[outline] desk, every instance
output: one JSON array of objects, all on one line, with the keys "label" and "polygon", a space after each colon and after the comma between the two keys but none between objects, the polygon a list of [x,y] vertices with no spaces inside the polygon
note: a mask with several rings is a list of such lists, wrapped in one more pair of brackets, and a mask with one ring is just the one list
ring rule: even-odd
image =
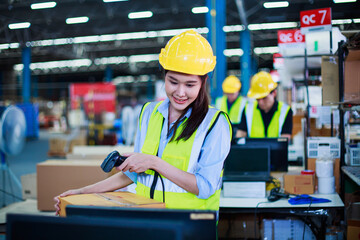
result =
[{"label": "desk", "polygon": [[[287,199],[281,199],[275,202],[268,202],[267,198],[234,198],[224,197],[221,194],[220,203],[220,208],[256,208],[257,204],[261,202],[258,206],[258,208],[290,208],[294,209],[299,208],[308,208],[309,204],[293,205],[289,204]],[[319,198],[325,198],[331,200],[331,202],[325,203],[320,203],[312,204],[310,208],[321,208],[344,207],[344,204],[338,194],[312,194],[311,196]]]},{"label": "desk", "polygon": [[309,225],[317,239],[325,239],[326,227],[329,216],[333,216],[332,212],[335,211],[335,213],[340,210],[343,214],[344,204],[338,194],[312,194],[311,196],[319,198],[325,198],[332,201],[328,203],[315,203],[311,204],[309,209],[309,204],[293,205],[289,204],[287,199],[281,199],[275,202],[268,202],[266,198],[232,198],[224,197],[221,193],[220,204],[220,222],[221,220],[221,215],[232,214],[240,214],[249,213],[253,215],[253,219],[257,221],[255,217],[254,213],[260,215],[265,214],[271,214],[273,218],[288,216],[299,218]]},{"label": "desk", "polygon": [[341,168],[344,173],[350,178],[358,185],[360,186],[360,167],[356,166],[344,166]]}]

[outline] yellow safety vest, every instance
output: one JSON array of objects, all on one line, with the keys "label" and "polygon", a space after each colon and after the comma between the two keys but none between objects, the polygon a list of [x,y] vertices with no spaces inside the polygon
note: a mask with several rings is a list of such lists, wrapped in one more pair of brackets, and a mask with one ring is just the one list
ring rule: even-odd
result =
[{"label": "yellow safety vest", "polygon": [[[170,164],[184,171],[194,173],[200,151],[200,149],[191,149],[195,141],[204,141],[208,131],[215,122],[221,112],[210,107],[209,110],[205,118],[198,128],[188,140],[173,141],[168,143],[164,150],[161,158]],[[219,210],[220,190],[222,189],[217,189],[214,194],[207,199],[200,199],[194,194],[186,191],[170,181],[163,176],[160,176],[163,178],[165,187],[165,200],[167,208],[180,209],[192,209],[215,210]],[[140,126],[141,128],[143,115],[144,111],[150,111],[152,112],[149,120],[144,143],[142,144],[141,152],[146,154],[157,155],[164,118],[161,113],[156,110],[161,103],[161,102],[157,103],[151,103],[144,106],[140,116]],[[146,170],[137,181],[136,193],[140,195],[150,197],[150,189],[154,173],[154,170]],[[154,195],[154,200],[163,201],[163,192],[160,190],[155,190]],[[176,132],[176,139],[180,134],[184,126],[184,121],[178,128]],[[231,125],[228,119],[230,132],[231,134]],[[193,154],[197,154],[194,158]]]},{"label": "yellow safety vest", "polygon": [[233,124],[239,124],[241,120],[242,113],[244,109],[246,104],[246,100],[244,97],[240,96],[237,98],[230,108],[228,110],[227,97],[226,95],[216,99],[216,107],[222,111],[223,111],[228,114],[230,119]]},{"label": "yellow safety vest", "polygon": [[265,137],[265,128],[261,113],[257,106],[258,106],[257,100],[253,102],[248,103],[245,108],[245,112],[247,124],[247,129],[249,137],[253,138],[274,137],[279,137],[281,134],[282,128],[285,121],[287,115],[290,109],[290,107],[284,103],[280,101],[278,102],[278,106],[271,120],[267,130],[267,134]]}]

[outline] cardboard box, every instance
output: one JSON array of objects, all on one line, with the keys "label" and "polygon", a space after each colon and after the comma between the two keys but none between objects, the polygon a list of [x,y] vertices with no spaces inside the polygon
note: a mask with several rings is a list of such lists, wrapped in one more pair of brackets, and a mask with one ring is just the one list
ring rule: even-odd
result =
[{"label": "cardboard box", "polygon": [[70,135],[67,136],[55,138],[50,138],[49,141],[49,150],[48,155],[51,156],[64,156],[68,153],[72,152],[74,147],[77,146],[83,146],[87,145],[87,137],[83,135],[74,136]]},{"label": "cardboard box", "polygon": [[23,175],[21,177],[22,193],[22,197],[25,201],[25,199],[35,199],[37,198],[37,194],[36,177],[36,173],[31,173],[33,174],[29,174]]},{"label": "cardboard box", "polygon": [[348,223],[347,230],[347,240],[360,240],[360,220],[357,220],[353,219],[346,222]]},{"label": "cardboard box", "polygon": [[322,105],[333,105],[338,102],[339,102],[339,74],[338,57],[336,56],[322,56],[321,69],[322,92]]},{"label": "cardboard box", "polygon": [[48,154],[54,156],[54,155],[59,156],[63,156],[66,154],[67,150],[67,140],[62,138],[50,138],[49,141],[49,150]]},{"label": "cardboard box", "polygon": [[300,132],[302,132],[302,120],[304,117],[304,115],[302,114],[300,115],[293,115],[293,122],[292,137],[293,137]]},{"label": "cardboard box", "polygon": [[344,78],[344,102],[349,101],[351,102],[360,103],[360,67],[359,69],[360,63],[360,50],[350,50],[348,56],[347,56],[345,61]]},{"label": "cardboard box", "polygon": [[313,194],[315,189],[315,182],[314,175],[309,175],[293,174],[289,173],[291,174],[285,174],[284,177],[284,188],[285,192],[292,194]]},{"label": "cardboard box", "polygon": [[59,216],[66,216],[66,206],[69,205],[95,206],[103,206],[135,208],[165,208],[165,203],[129,192],[105,192],[107,193],[84,194],[67,196],[67,197],[60,198],[60,211]]},{"label": "cardboard box", "polygon": [[55,201],[52,199],[67,190],[86,186],[95,183],[108,177],[111,174],[103,172],[100,166],[103,161],[91,160],[49,160],[37,164],[37,189],[38,209],[42,211],[55,211],[54,207]]},{"label": "cardboard box", "polygon": [[[338,158],[336,158],[334,162],[334,168],[333,166],[334,171],[335,183],[335,191],[340,194],[340,159]],[[316,159],[314,158],[308,158],[307,163],[307,168],[308,170],[312,170],[316,171]],[[315,189],[317,189],[317,178],[315,173]]]},{"label": "cardboard box", "polygon": [[[218,239],[260,239],[260,230],[258,222],[255,222],[254,213],[245,213],[237,214],[222,212],[220,211],[219,217],[218,228]],[[258,216],[256,221],[260,221]]]}]

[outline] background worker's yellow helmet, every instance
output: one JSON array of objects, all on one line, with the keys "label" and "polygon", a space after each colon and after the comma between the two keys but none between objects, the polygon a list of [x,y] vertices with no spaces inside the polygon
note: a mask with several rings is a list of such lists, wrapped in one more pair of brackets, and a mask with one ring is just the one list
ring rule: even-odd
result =
[{"label": "background worker's yellow helmet", "polygon": [[222,85],[223,92],[226,93],[233,93],[238,92],[241,88],[241,83],[239,79],[235,76],[233,75],[231,75],[226,78],[225,79]]},{"label": "background worker's yellow helmet", "polygon": [[194,30],[189,30],[182,33],[171,38],[164,48],[162,48],[159,57],[159,61],[162,67],[166,70],[176,71],[177,72],[195,75],[204,75],[210,72],[215,68],[216,62],[216,58],[213,54],[213,51],[208,41],[202,36]]},{"label": "background worker's yellow helmet", "polygon": [[265,97],[271,93],[277,86],[277,83],[274,81],[269,73],[262,71],[256,74],[252,77],[251,82],[250,88],[247,94],[248,97],[251,98],[260,99]]}]

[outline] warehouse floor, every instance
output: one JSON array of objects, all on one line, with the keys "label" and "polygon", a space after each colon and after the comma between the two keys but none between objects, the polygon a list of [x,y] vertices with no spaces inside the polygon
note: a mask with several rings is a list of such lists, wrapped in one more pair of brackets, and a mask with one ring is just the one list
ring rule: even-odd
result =
[{"label": "warehouse floor", "polygon": [[[30,199],[22,201],[22,192],[19,186],[21,183],[21,176],[29,174],[36,173],[36,164],[49,158],[47,154],[49,149],[49,138],[62,135],[61,133],[53,133],[46,131],[40,131],[38,139],[29,139],[27,140],[21,153],[15,156],[5,156],[6,162],[8,164],[2,163],[1,167],[0,178],[1,179],[0,190],[0,240],[5,239],[5,235],[1,235],[5,229],[6,213],[10,212],[19,213],[38,213],[36,200]],[[55,213],[43,213],[52,215]],[[7,192],[7,195],[3,192]]]}]

